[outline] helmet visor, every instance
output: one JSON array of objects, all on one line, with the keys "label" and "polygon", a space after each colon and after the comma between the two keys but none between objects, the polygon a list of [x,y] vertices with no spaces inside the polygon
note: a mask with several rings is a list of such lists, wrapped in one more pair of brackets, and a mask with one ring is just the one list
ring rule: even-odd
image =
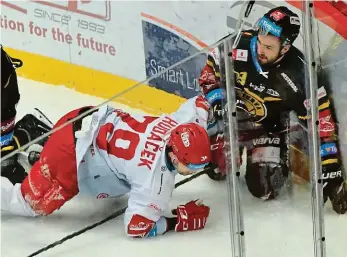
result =
[{"label": "helmet visor", "polygon": [[193,164],[191,163],[185,166],[188,168],[188,169],[196,171],[199,170],[203,169],[203,168],[209,164],[209,162],[205,162],[207,163],[199,164]]}]

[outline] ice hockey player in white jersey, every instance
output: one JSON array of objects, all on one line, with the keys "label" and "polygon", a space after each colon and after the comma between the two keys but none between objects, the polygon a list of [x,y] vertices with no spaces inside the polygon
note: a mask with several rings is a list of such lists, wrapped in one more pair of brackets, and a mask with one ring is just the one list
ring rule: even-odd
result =
[{"label": "ice hockey player in white jersey", "polygon": [[[131,115],[121,110],[105,105],[87,116],[82,120],[78,120],[54,132],[49,138],[41,153],[40,158],[33,166],[23,183],[13,185],[6,177],[1,177],[1,209],[17,215],[28,216],[49,215],[79,193],[91,195],[96,198],[115,197],[129,193],[128,207],[124,217],[125,227],[127,235],[134,238],[155,236],[173,230],[177,232],[195,230],[204,228],[211,209],[199,200],[194,200],[179,206],[171,212],[178,216],[172,217],[166,217],[173,191],[176,174],[189,175],[201,170],[209,164],[211,158],[210,143],[208,135],[206,131],[208,115],[210,106],[201,95],[190,99],[186,102],[174,113],[158,117],[138,115]],[[93,107],[84,107],[67,113],[55,124],[56,128]]]}]

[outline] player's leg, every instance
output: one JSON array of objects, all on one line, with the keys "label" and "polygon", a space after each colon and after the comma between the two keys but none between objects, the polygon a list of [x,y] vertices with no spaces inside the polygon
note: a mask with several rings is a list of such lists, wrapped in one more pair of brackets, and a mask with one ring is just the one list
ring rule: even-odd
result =
[{"label": "player's leg", "polygon": [[225,180],[226,176],[226,165],[224,152],[225,146],[225,142],[223,133],[219,133],[210,137],[211,147],[211,164],[208,170],[207,169],[207,174],[209,178],[216,181],[220,181]]},{"label": "player's leg", "polygon": [[[46,143],[40,155],[39,159],[33,166],[28,175],[24,180],[22,184],[16,184],[11,188],[8,182],[2,185],[2,203],[2,210],[9,211],[22,215],[28,216],[43,215],[47,215],[60,208],[65,202],[69,200],[78,193],[76,158],[75,147],[74,124],[72,123],[53,133]],[[80,110],[74,110],[66,115],[58,121],[55,127],[59,127],[70,119],[74,118],[80,114]]]},{"label": "player's leg", "polygon": [[[17,113],[16,107],[20,99],[16,70],[18,68],[23,64],[21,60],[10,57],[1,46],[1,158],[3,158],[25,144],[50,130],[53,124],[46,125],[38,118],[40,113],[43,117],[44,115],[37,110],[35,113],[26,115],[18,122],[15,124]],[[1,176],[7,177],[13,184],[22,182],[26,175],[26,170],[22,165],[18,163],[18,153],[5,160],[1,160]],[[27,160],[30,167],[33,161]],[[25,159],[30,159],[29,152],[27,152],[28,157]],[[32,148],[27,150],[30,151],[35,148]],[[35,149],[36,153],[38,151],[36,147]]]},{"label": "player's leg", "polygon": [[252,195],[258,198],[266,200],[275,198],[279,193],[285,184],[288,177],[288,164],[287,160],[288,156],[288,149],[286,145],[285,135],[268,134],[253,140],[253,147],[247,150],[247,164],[245,177],[247,186]]},{"label": "player's leg", "polygon": [[[35,212],[43,215],[47,215],[60,208],[65,202],[69,200],[78,193],[77,171],[75,147],[74,125],[72,123],[55,132],[52,135],[48,140],[43,150],[40,155],[40,159],[35,163],[28,176],[22,183],[21,190],[23,197],[30,205]],[[60,126],[69,120],[74,118],[80,114],[80,109],[71,112],[66,115],[57,122],[53,129]]]},{"label": "player's leg", "polygon": [[[211,147],[211,166],[209,170],[208,168],[207,174],[211,179],[217,181],[221,181],[226,179],[227,171],[225,156],[225,140],[224,135],[221,133],[210,137]],[[238,166],[240,167],[242,164],[242,156],[240,154],[238,158]],[[239,153],[243,153],[242,152],[244,146],[241,145],[239,148]]]},{"label": "player's leg", "polygon": [[[14,127],[13,137],[13,141],[9,147],[4,147],[2,150],[2,158],[24,145],[44,134],[48,132],[52,129],[52,125],[48,119],[43,113],[36,109],[35,109],[33,113],[25,115],[22,119],[18,121]],[[48,139],[46,138],[34,144],[28,148],[1,162],[1,176],[7,177],[13,184],[17,183],[21,183],[25,178],[28,171],[34,163],[38,158],[44,144],[44,142]]]}]

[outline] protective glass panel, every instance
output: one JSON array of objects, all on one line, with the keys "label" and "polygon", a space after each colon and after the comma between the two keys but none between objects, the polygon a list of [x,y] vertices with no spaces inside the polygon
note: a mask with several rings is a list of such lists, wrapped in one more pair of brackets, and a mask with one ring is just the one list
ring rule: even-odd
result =
[{"label": "protective glass panel", "polygon": [[[304,44],[306,39],[303,35],[303,25],[299,31],[298,24],[304,22],[301,6],[283,2],[255,2],[249,16],[244,22],[243,31],[236,48],[221,55],[231,59],[233,67],[231,73],[235,73],[232,81],[236,96],[237,144],[240,149],[230,149],[235,152],[239,151],[240,165],[239,170],[232,167],[231,174],[240,171],[240,177],[234,181],[229,193],[234,198],[240,197],[241,213],[244,217],[237,220],[244,223],[238,226],[244,229],[244,247],[240,246],[243,254],[237,253],[233,256],[297,256],[299,250],[301,256],[312,256],[314,252],[314,246],[312,238],[313,229],[311,201],[310,170],[310,157],[313,153],[312,133],[307,132],[310,127],[309,118],[312,112],[305,107],[306,99],[310,99],[307,68],[305,60],[307,56]],[[298,34],[293,46],[288,49],[288,45],[294,33]],[[274,61],[278,59],[280,50],[286,54],[274,65]],[[258,37],[252,28],[259,28],[263,27]],[[238,210],[236,206],[231,206],[231,213],[235,215]],[[242,231],[237,231],[234,226],[234,235],[237,239]],[[283,29],[270,21],[280,24],[285,24]],[[261,23],[258,21],[267,12]],[[242,3],[234,3],[235,8]],[[280,40],[273,36],[279,34]],[[221,73],[228,74],[227,69]]]},{"label": "protective glass panel", "polygon": [[[174,191],[167,211],[180,205],[199,198],[212,209],[205,229],[193,232],[179,233],[170,232],[152,240],[135,241],[129,238],[124,223],[124,210],[128,203],[127,185],[124,181],[115,186],[112,182],[100,191],[93,184],[88,188],[95,191],[90,196],[83,193],[81,185],[76,186],[75,155],[75,144],[82,141],[76,138],[86,136],[82,131],[92,123],[89,115],[93,109],[78,109],[87,106],[100,106],[111,97],[109,105],[135,115],[143,114],[156,116],[173,113],[191,98],[201,93],[199,78],[207,61],[207,54],[199,52],[226,34],[228,29],[206,34],[203,24],[215,27],[226,22],[228,3],[215,4],[211,3],[156,3],[133,4],[129,2],[93,1],[42,1],[16,2],[2,1],[2,14],[13,21],[21,19],[26,29],[20,33],[12,29],[2,33],[2,42],[11,56],[24,61],[24,67],[17,69],[19,89],[21,94],[16,120],[32,133],[31,144],[44,145],[45,158],[37,160],[40,147],[26,147],[14,156],[30,175],[24,180],[26,194],[24,198],[18,185],[16,203],[9,203],[9,198],[2,198],[2,208],[12,208],[13,212],[33,214],[28,205],[23,209],[20,201],[28,203],[40,213],[49,215],[34,218],[22,217],[2,211],[2,256],[54,256],[59,255],[76,256],[117,255],[126,256],[148,255],[155,256],[190,256],[195,253],[201,256],[230,256],[230,241],[226,183],[212,181],[209,176],[215,176],[213,166],[208,175],[199,176],[197,172],[191,176],[177,175],[175,181],[179,187]],[[43,133],[42,124],[26,114],[31,113],[35,107],[42,112],[39,116],[44,120],[49,119],[48,125],[49,137],[43,136],[43,142],[36,138]],[[152,142],[146,145],[153,151],[143,149],[143,153],[135,153],[144,158],[141,166],[150,167],[156,144]],[[131,158],[131,145],[121,140],[112,145],[125,150],[120,150],[124,158]],[[46,40],[30,33],[30,24],[37,24],[36,33],[46,28]],[[176,13],[174,26],[165,15],[164,9]],[[200,17],[205,18],[191,21],[192,11],[201,8]],[[186,109],[187,115],[182,114],[184,120],[195,111],[193,106]],[[115,197],[111,192],[119,187],[123,191],[121,196]],[[206,103],[198,102],[199,112],[205,113]],[[2,180],[2,190],[11,190],[12,186]],[[222,16],[203,20],[218,11],[223,12]],[[162,126],[153,136],[161,141]],[[91,159],[97,150],[91,147],[88,151]],[[192,121],[204,124],[206,116]],[[2,191],[2,197],[13,197],[8,192]],[[194,37],[193,33],[198,33],[206,42]],[[93,172],[100,172],[102,167],[92,167]],[[91,180],[103,179],[98,173]],[[164,165],[160,172],[169,172]],[[123,19],[125,12],[133,15]],[[223,153],[214,153],[214,159]],[[90,163],[87,158],[80,163]],[[164,183],[162,191],[169,186]],[[73,130],[82,132],[74,135]],[[157,209],[154,203],[150,208]],[[223,126],[220,131],[223,135]]]},{"label": "protective glass panel", "polygon": [[[346,204],[347,200],[346,188],[339,191],[341,183],[346,177],[346,163],[347,159],[346,148],[346,102],[345,98],[346,94],[347,78],[347,33],[346,26],[342,26],[347,23],[347,5],[346,1],[338,1],[336,2],[322,2],[314,5],[315,23],[317,43],[315,58],[320,65],[319,68],[318,84],[325,87],[329,100],[329,108],[325,108],[326,99],[323,94],[318,96],[319,109],[322,114],[320,121],[323,125],[322,130],[329,133],[335,127],[334,135],[335,133],[337,147],[332,149],[332,154],[338,151],[337,158],[333,155],[323,157],[326,164],[327,170],[326,180],[331,184],[331,189],[327,188],[327,195],[329,195],[324,209],[326,246],[327,256],[345,256],[347,251],[347,247],[344,243],[347,238],[345,231],[347,230]],[[324,154],[328,153],[332,144],[326,144],[322,150]],[[328,112],[329,109],[331,113],[331,119],[323,114]],[[331,22],[326,22],[328,17]],[[336,205],[331,203],[336,201]]]}]

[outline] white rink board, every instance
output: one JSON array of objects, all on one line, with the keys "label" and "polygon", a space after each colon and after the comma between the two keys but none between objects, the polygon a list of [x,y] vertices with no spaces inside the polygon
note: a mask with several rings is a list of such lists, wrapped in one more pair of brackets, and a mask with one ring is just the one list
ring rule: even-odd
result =
[{"label": "white rink board", "polygon": [[[237,19],[241,6],[239,1],[218,1],[214,2],[200,1],[179,1],[175,2],[165,1],[120,1],[101,0],[93,1],[2,1],[1,12],[2,24],[1,43],[8,47],[49,57],[63,61],[110,73],[127,78],[140,81],[146,78],[145,65],[143,21],[147,21],[165,28],[186,40],[198,49],[202,49],[201,44],[210,45],[229,33],[235,32],[233,28],[228,25],[228,19]],[[257,4],[251,13],[248,21],[254,24],[269,8]],[[319,29],[325,36],[320,43],[323,50],[334,31],[319,21]],[[299,14],[301,20],[301,11],[283,1],[276,1],[272,4],[285,5]],[[95,42],[102,43],[102,49],[98,53]],[[302,46],[302,37],[298,38],[296,45]],[[187,32],[196,39],[189,38],[181,31]],[[159,20],[168,23],[163,25]],[[153,18],[148,20],[148,14]],[[175,30],[172,26],[178,27]]]}]

